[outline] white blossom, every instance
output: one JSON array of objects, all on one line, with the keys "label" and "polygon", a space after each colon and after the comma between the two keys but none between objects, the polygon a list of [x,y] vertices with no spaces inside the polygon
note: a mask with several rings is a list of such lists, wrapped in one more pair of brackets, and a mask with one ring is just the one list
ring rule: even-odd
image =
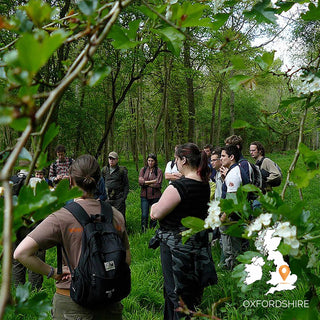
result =
[{"label": "white blossom", "polygon": [[215,229],[213,228],[218,227],[221,225],[220,216],[221,210],[219,206],[219,201],[211,201],[209,204],[208,215],[206,219],[205,218],[205,223],[204,228],[208,229],[209,228]]},{"label": "white blossom", "polygon": [[288,222],[280,222],[276,225],[274,234],[276,237],[276,235],[281,237],[284,238],[291,236],[291,233],[292,231],[290,227],[290,223]]},{"label": "white blossom", "polygon": [[272,214],[266,213],[267,214],[262,214],[253,221],[247,228],[248,232],[248,236],[250,237],[254,231],[260,231],[263,225],[264,226],[269,226],[271,222]]}]

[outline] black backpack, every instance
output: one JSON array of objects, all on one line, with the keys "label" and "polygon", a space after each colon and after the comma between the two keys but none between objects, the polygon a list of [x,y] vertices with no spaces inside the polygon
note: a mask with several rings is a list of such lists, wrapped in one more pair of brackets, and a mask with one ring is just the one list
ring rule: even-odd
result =
[{"label": "black backpack", "polygon": [[[77,202],[71,202],[64,207],[70,211],[83,227],[82,244],[82,248],[78,266],[72,271],[65,249],[62,246],[72,277],[70,291],[70,295],[73,300],[80,305],[90,308],[116,302],[128,296],[131,290],[131,276],[130,269],[126,261],[126,249],[121,239],[113,225],[113,218],[112,207],[107,203],[101,202],[101,214],[88,216],[85,210]],[[62,273],[61,249],[58,248],[58,272]]]},{"label": "black backpack", "polygon": [[263,179],[262,174],[260,170],[259,166],[256,165],[250,162],[245,159],[240,159],[239,162],[241,168],[241,162],[246,161],[248,164],[249,170],[249,174],[250,184],[252,184],[256,186],[262,190],[263,188]]},{"label": "black backpack", "polygon": [[26,179],[26,175],[22,174],[24,175],[16,175],[11,177],[10,179],[13,184],[12,187],[12,195],[18,196],[20,191],[20,190],[24,184]]}]

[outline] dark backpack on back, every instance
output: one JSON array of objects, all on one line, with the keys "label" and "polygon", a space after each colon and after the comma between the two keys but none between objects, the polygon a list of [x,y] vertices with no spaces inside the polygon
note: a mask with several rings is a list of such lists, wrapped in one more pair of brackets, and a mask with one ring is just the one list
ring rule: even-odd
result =
[{"label": "dark backpack on back", "polygon": [[[131,276],[130,269],[126,261],[126,249],[121,239],[113,225],[113,215],[111,206],[107,203],[101,202],[101,215],[93,215],[89,216],[83,208],[77,202],[71,202],[64,207],[70,211],[83,227],[82,244],[82,248],[78,266],[72,271],[64,247],[63,250],[72,276],[72,280],[70,288],[70,295],[73,300],[80,305],[90,308],[116,302],[128,296],[131,290]],[[62,264],[58,259],[58,268],[61,273]]]},{"label": "dark backpack on back", "polygon": [[13,184],[12,187],[12,195],[18,196],[20,191],[20,190],[24,184],[26,179],[26,175],[19,175],[21,176],[15,175],[17,176],[12,176],[10,179]]},{"label": "dark backpack on back", "polygon": [[[263,189],[263,178],[260,169],[257,165],[253,164],[245,159],[240,159],[239,163],[243,162],[241,161],[245,161],[248,163],[249,169],[249,174],[250,184],[252,184],[256,186],[261,189]],[[240,166],[241,168],[241,163]]]}]

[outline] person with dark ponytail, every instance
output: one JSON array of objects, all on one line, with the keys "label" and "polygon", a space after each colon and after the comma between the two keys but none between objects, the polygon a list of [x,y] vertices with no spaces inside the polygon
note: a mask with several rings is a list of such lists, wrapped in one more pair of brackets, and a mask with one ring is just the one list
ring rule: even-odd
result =
[{"label": "person with dark ponytail", "polygon": [[[80,224],[72,214],[66,208],[62,208],[51,214],[29,234],[24,239],[17,248],[14,253],[14,258],[20,261],[21,263],[34,272],[44,275],[56,281],[56,292],[53,298],[53,302],[52,315],[54,320],[73,319],[122,320],[122,305],[120,301],[91,309],[81,306],[74,302],[70,296],[71,273],[64,260],[62,274],[57,274],[57,269],[40,260],[35,254],[39,249],[49,249],[59,244],[63,246],[68,257],[71,268],[74,269],[78,264],[81,252],[82,237],[83,229]],[[72,186],[77,186],[83,191],[83,195],[79,198],[73,199],[90,215],[101,214],[101,206],[100,201],[95,199],[95,195],[96,187],[101,175],[99,164],[93,156],[89,155],[83,155],[76,159],[72,164],[70,168],[70,182]],[[125,225],[124,217],[119,211],[112,207],[113,215],[113,224],[120,236],[126,249],[126,262],[130,265],[130,254],[129,243]]]},{"label": "person with dark ponytail", "polygon": [[200,150],[196,144],[191,143],[187,143],[177,147],[175,154],[175,159],[178,169],[183,177],[174,181],[166,188],[158,202],[152,206],[150,216],[153,221],[159,220],[160,228],[156,231],[156,235],[150,243],[152,248],[155,248],[154,244],[158,242],[160,246],[161,261],[164,280],[164,295],[165,299],[164,314],[164,320],[174,320],[186,316],[176,310],[179,306],[179,296],[190,310],[194,310],[200,305],[204,288],[209,285],[217,283],[217,277],[210,250],[207,230],[203,231],[193,236],[184,244],[182,244],[181,237],[181,232],[187,229],[182,225],[181,220],[186,217],[191,216],[199,218],[204,220],[208,214],[208,206],[210,195],[209,177],[210,171],[206,153]]},{"label": "person with dark ponytail", "polygon": [[[145,232],[148,227],[149,213],[150,207],[160,199],[161,193],[161,189],[163,177],[163,174],[161,170],[158,166],[157,158],[155,154],[152,153],[147,156],[147,165],[140,170],[139,177],[139,184],[141,187],[141,191],[140,195],[141,199],[141,226],[142,232]],[[150,222],[150,228],[156,227],[157,222],[152,220]]]}]

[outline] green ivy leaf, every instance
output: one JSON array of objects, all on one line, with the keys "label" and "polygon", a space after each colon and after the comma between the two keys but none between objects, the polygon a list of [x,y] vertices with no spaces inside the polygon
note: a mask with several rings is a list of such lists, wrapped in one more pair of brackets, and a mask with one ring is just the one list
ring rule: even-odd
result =
[{"label": "green ivy leaf", "polygon": [[98,6],[98,1],[96,0],[83,0],[78,3],[78,6],[81,12],[86,15],[89,16],[93,15]]}]

